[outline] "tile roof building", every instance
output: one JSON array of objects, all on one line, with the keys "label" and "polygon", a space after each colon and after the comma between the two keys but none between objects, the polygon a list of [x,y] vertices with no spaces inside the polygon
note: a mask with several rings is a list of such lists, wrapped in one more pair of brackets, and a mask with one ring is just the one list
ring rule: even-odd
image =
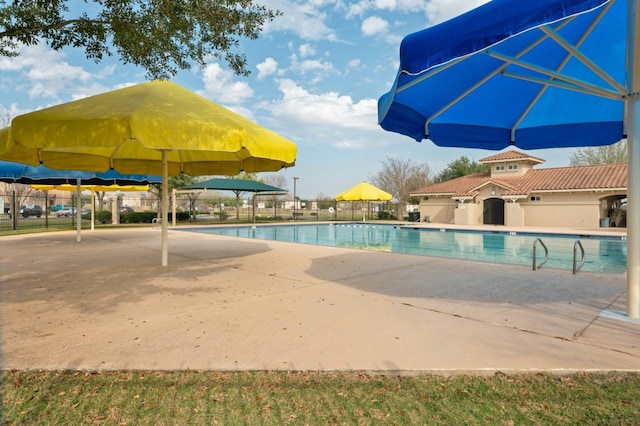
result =
[{"label": "tile roof building", "polygon": [[622,199],[626,198],[627,186],[627,164],[620,164],[534,169],[536,165],[543,164],[544,160],[512,150],[481,159],[480,163],[490,165],[492,171],[485,173],[475,173],[445,182],[436,183],[412,192],[411,195],[420,197],[420,216],[432,222],[467,225],[488,224],[516,226],[527,226],[592,228],[600,226],[627,226],[620,208]]}]

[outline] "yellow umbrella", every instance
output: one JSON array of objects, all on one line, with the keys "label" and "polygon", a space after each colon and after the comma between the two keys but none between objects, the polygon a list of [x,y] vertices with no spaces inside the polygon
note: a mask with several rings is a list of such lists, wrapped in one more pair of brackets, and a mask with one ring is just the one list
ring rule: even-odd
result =
[{"label": "yellow umbrella", "polygon": [[1,135],[0,158],[34,165],[43,164],[52,169],[103,171],[113,169],[121,173],[152,174],[162,175],[162,265],[168,265],[167,230],[168,208],[167,177],[182,172],[192,175],[235,175],[243,171],[247,172],[276,171],[282,168],[294,166],[297,150],[293,142],[169,81],[152,81],[14,117],[8,137]]},{"label": "yellow umbrella", "polygon": [[[364,181],[359,184],[336,196],[336,201],[387,201],[392,199],[392,195]],[[363,207],[363,223],[366,219],[366,209]]]},{"label": "yellow umbrella", "polygon": [[[150,185],[119,185],[115,184],[111,185],[81,185],[78,189],[78,185],[64,184],[53,185],[37,184],[31,184],[30,186],[34,189],[43,191],[54,190],[71,191],[69,192],[78,191],[78,199],[80,196],[80,191],[91,190],[91,215],[90,219],[92,232],[94,230],[95,218],[95,204],[94,200],[95,196],[95,192],[116,192],[114,191],[131,192],[148,191]],[[80,232],[80,227],[78,227],[78,232]]]}]

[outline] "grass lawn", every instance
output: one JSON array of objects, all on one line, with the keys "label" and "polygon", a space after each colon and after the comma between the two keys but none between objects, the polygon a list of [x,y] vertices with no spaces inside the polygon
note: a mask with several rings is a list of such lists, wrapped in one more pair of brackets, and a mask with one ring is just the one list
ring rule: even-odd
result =
[{"label": "grass lawn", "polygon": [[123,372],[31,371],[5,371],[1,373],[3,424],[18,425],[236,425],[368,425],[487,424],[510,425],[583,424],[604,425],[636,425],[640,423],[640,373],[587,373],[567,375],[544,374],[476,376],[400,375],[372,375],[354,372],[336,373],[312,372],[204,372],[188,371],[168,372],[146,371]]}]

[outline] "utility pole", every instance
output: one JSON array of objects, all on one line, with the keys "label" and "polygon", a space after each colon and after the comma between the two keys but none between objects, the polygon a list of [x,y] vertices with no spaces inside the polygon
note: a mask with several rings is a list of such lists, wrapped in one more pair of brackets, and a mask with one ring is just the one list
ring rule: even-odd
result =
[{"label": "utility pole", "polygon": [[294,184],[293,203],[293,217],[295,221],[297,219],[296,214],[296,188],[297,180],[300,178],[298,177],[293,177]]}]

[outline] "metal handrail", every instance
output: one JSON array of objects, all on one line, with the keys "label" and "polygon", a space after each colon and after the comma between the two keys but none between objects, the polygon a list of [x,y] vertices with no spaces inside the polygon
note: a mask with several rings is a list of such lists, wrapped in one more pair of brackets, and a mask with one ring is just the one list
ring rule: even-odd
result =
[{"label": "metal handrail", "polygon": [[[584,266],[585,260],[585,251],[583,247],[583,246],[579,240],[576,240],[574,244],[573,251],[573,274],[575,274]],[[576,263],[577,255],[577,248],[579,247],[581,251],[581,263],[579,267],[577,267],[577,261]]]},{"label": "metal handrail", "polygon": [[[548,260],[548,248],[540,238],[538,238],[534,241],[533,246],[533,268],[534,272],[537,269],[541,268]],[[541,244],[545,251],[545,256],[543,261],[538,265],[536,265],[537,251],[537,245],[538,241]]]}]

